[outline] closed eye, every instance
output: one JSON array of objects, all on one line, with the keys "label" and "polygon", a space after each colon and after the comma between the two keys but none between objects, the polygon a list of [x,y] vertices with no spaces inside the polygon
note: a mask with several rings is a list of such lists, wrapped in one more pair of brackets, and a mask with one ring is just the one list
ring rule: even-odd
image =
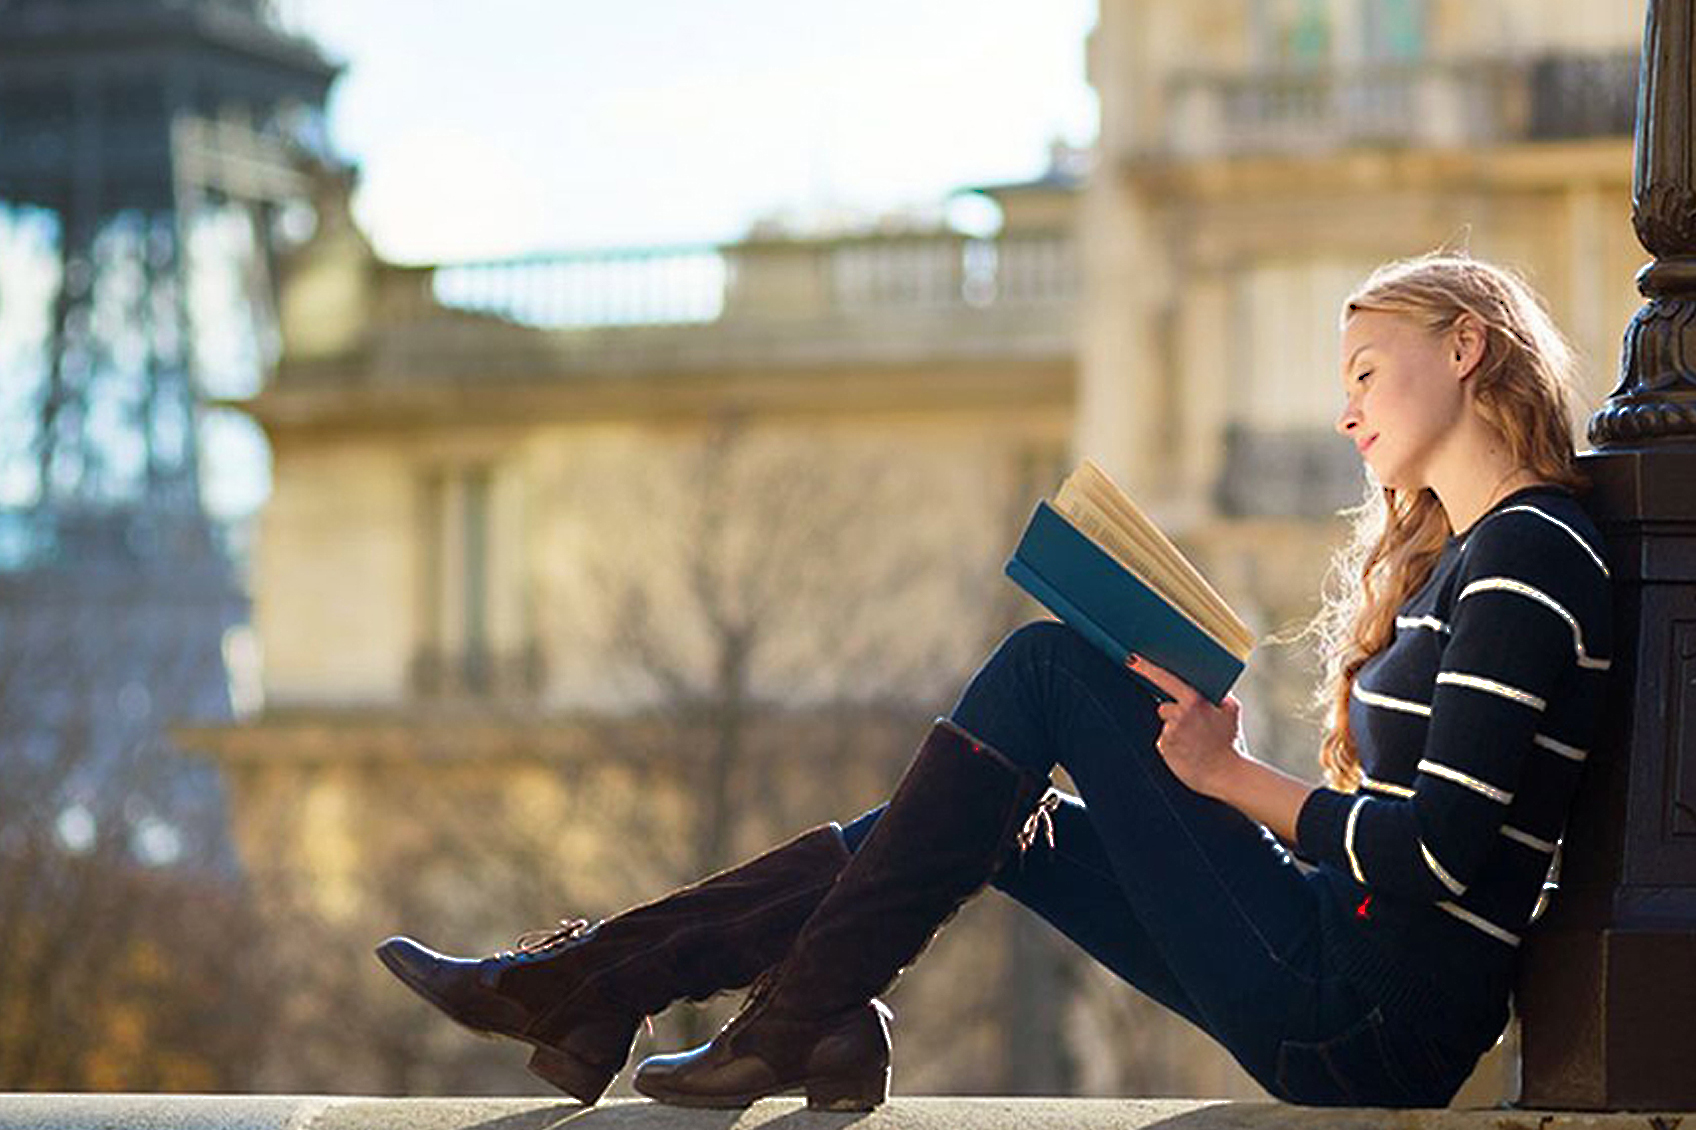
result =
[{"label": "closed eye", "polygon": [[1372,370],[1365,370],[1356,376],[1355,381],[1360,382],[1365,380],[1374,373]]}]

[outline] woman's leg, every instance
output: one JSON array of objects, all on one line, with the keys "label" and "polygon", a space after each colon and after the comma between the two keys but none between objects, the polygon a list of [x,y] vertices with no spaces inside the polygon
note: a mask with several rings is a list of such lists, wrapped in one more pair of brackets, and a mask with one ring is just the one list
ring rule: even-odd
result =
[{"label": "woman's leg", "polygon": [[[1229,806],[1198,795],[1177,780],[1153,746],[1160,727],[1153,696],[1073,630],[1055,622],[1038,622],[1012,632],[971,681],[950,715],[956,723],[1016,763],[1038,774],[1063,765],[1080,790],[1084,822],[1071,815],[1055,837],[1064,855],[1092,866],[1053,865],[1061,893],[1042,891],[1042,863],[1023,881],[1011,870],[1003,884],[1122,976],[1201,1025],[1275,1094],[1295,1089],[1284,1076],[1289,1044],[1319,1044],[1347,1030],[1371,1010],[1371,1003],[1337,978],[1325,976],[1318,891],[1263,829]],[[1072,883],[1100,897],[1105,885],[1088,873],[1105,863],[1117,885],[1119,898],[1103,898],[1095,910],[1068,888]],[[1304,1101],[1327,1096],[1285,1095]]]},{"label": "woman's leg", "polygon": [[918,953],[926,939],[996,868],[1056,762],[1068,768],[1085,802],[1062,810],[1059,834],[1071,841],[1044,864],[1040,848],[998,872],[1001,880],[1091,950],[1209,1031],[1273,1092],[1299,1101],[1407,1104],[1412,1096],[1385,1075],[1376,1009],[1339,979],[1323,977],[1319,898],[1288,857],[1246,818],[1181,786],[1152,748],[1159,724],[1149,695],[1068,628],[1042,623],[1015,632],[975,676],[951,718],[933,727],[884,811],[849,827],[856,855],[800,933],[783,962],[726,1029],[702,1049],[646,1060],[635,1077],[638,1091],[681,1105],[739,1106],[789,1087],[806,1086],[810,1104],[862,1110],[880,1101],[887,1084],[888,1046],[875,996]]},{"label": "woman's leg", "polygon": [[[1105,967],[1158,1002],[1201,1027],[1203,1022],[1188,994],[1128,902],[1079,799],[1062,794],[1060,806],[1053,811],[1054,847],[1041,844],[1007,862],[993,879],[993,885],[1044,919]],[[850,851],[856,850],[883,811],[881,805],[844,826],[844,838]]]},{"label": "woman's leg", "polygon": [[885,1008],[875,1000],[918,955],[938,929],[994,875],[1000,862],[1032,831],[1049,783],[1046,775],[1027,772],[950,721],[939,719],[929,730],[873,828],[795,938],[783,960],[761,984],[728,1026],[707,1045],[674,1055],[652,1057],[639,1067],[633,1085],[643,1094],[680,1105],[733,1108],[790,1088],[803,1087],[812,1108],[868,1110],[887,1097],[890,1057]]},{"label": "woman's leg", "polygon": [[703,999],[717,991],[744,986],[783,956],[794,937],[850,858],[838,827],[825,824],[747,861],[591,926],[586,920],[539,933],[506,952],[477,960],[438,954],[410,937],[392,937],[377,948],[377,957],[407,986],[456,1021],[476,1031],[511,1037],[534,1046],[529,1070],[587,1103],[595,1102],[625,1062],[642,1020],[680,998]]}]

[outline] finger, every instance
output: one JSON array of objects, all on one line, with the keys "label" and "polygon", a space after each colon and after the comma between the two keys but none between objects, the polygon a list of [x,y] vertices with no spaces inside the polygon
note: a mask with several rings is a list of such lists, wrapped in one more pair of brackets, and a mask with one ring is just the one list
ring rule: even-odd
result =
[{"label": "finger", "polygon": [[1129,665],[1134,672],[1147,679],[1180,703],[1188,703],[1199,697],[1199,693],[1182,679],[1139,655],[1131,657]]}]

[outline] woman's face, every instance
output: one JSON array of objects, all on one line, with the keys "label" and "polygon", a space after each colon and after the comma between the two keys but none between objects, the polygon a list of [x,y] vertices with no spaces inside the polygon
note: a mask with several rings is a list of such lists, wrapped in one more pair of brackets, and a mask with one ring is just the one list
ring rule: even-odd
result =
[{"label": "woman's face", "polygon": [[1429,467],[1459,425],[1466,403],[1452,333],[1434,333],[1406,314],[1362,309],[1347,316],[1342,337],[1343,380],[1346,404],[1336,423],[1338,432],[1351,440],[1383,486],[1410,491],[1429,485]]}]

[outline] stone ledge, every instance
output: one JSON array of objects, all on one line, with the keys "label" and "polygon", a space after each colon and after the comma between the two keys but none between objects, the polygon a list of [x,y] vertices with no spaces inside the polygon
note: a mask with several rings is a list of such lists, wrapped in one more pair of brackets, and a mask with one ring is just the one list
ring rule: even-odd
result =
[{"label": "stone ledge", "polygon": [[830,1130],[852,1126],[860,1130],[1141,1130],[1368,1130],[1674,1130],[1686,1122],[1696,1130],[1696,1114],[1580,1113],[1504,1110],[1445,1110],[1317,1109],[1278,1104],[1188,1100],[900,1097],[869,1114],[810,1113],[798,1099],[769,1099],[743,1111],[689,1111],[638,1100],[609,1101],[593,1108],[547,1099],[204,1095],[60,1095],[0,1094],[0,1130],[566,1130]]}]

